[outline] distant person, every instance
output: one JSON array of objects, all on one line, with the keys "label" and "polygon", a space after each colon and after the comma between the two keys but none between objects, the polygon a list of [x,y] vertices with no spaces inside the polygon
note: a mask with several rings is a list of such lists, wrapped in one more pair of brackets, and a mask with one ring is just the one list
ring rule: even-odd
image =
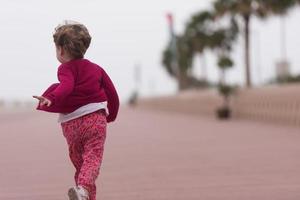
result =
[{"label": "distant person", "polygon": [[61,123],[63,134],[67,141],[69,148],[69,155],[72,162],[76,169],[75,178],[76,186],[69,188],[68,195],[70,200],[96,200],[96,186],[95,182],[98,177],[104,149],[107,123],[115,120],[119,109],[119,99],[113,83],[102,67],[84,58],[84,55],[89,46],[91,41],[91,37],[87,29],[84,25],[77,23],[67,23],[57,27],[53,36],[56,47],[56,57],[61,64],[58,68],[58,77],[59,83],[53,84],[44,92],[42,96],[32,96],[40,101],[36,109],[48,112],[59,113],[58,123]]}]

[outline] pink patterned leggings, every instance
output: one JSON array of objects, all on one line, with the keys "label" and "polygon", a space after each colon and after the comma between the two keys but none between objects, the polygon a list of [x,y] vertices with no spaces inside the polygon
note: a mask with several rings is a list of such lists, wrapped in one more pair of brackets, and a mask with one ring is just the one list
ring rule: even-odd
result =
[{"label": "pink patterned leggings", "polygon": [[72,162],[76,169],[75,178],[74,176],[76,185],[80,185],[87,189],[90,196],[90,200],[96,200],[96,186],[95,181],[99,174],[104,149],[104,145],[106,136],[106,128],[107,124],[105,112],[98,111],[84,116],[61,124],[63,132],[68,144],[69,148],[69,155]]}]

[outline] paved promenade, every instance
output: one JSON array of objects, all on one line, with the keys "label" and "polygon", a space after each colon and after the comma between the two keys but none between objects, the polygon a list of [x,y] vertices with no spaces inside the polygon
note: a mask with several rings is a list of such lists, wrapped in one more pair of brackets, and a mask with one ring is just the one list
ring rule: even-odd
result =
[{"label": "paved promenade", "polygon": [[[101,174],[98,180],[98,200],[300,200],[300,128],[246,121],[239,121],[220,122],[214,119],[165,112],[161,112],[138,109],[131,109],[124,107],[120,112],[118,122],[109,125],[103,164]],[[40,113],[35,111],[10,114],[0,114],[0,200],[67,200],[66,190],[73,184],[73,177],[74,169],[68,157],[67,145],[53,114]]]}]

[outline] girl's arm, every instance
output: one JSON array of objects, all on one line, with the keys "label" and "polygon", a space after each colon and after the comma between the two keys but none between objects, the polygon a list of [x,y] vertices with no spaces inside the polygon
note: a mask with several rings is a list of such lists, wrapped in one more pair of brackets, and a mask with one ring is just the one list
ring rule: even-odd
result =
[{"label": "girl's arm", "polygon": [[49,93],[45,95],[45,98],[49,99],[51,101],[51,105],[57,105],[62,104],[63,100],[73,91],[74,87],[74,78],[73,74],[70,69],[66,66],[60,66],[58,70],[58,79],[60,82],[56,88],[56,89]]},{"label": "girl's arm", "polygon": [[119,98],[116,90],[113,83],[110,78],[104,70],[102,68],[102,84],[108,100],[108,106],[109,114],[107,117],[107,122],[111,122],[115,120],[117,116],[119,108]]}]

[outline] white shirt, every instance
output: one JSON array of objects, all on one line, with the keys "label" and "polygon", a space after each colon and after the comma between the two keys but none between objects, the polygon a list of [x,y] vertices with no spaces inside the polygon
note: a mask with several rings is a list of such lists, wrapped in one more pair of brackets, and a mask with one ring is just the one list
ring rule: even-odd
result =
[{"label": "white shirt", "polygon": [[101,109],[105,109],[107,116],[109,113],[107,107],[107,102],[105,101],[106,102],[92,103],[88,104],[81,107],[70,113],[66,114],[64,114],[60,113],[58,119],[58,123],[63,123],[80,117],[94,112]]}]

